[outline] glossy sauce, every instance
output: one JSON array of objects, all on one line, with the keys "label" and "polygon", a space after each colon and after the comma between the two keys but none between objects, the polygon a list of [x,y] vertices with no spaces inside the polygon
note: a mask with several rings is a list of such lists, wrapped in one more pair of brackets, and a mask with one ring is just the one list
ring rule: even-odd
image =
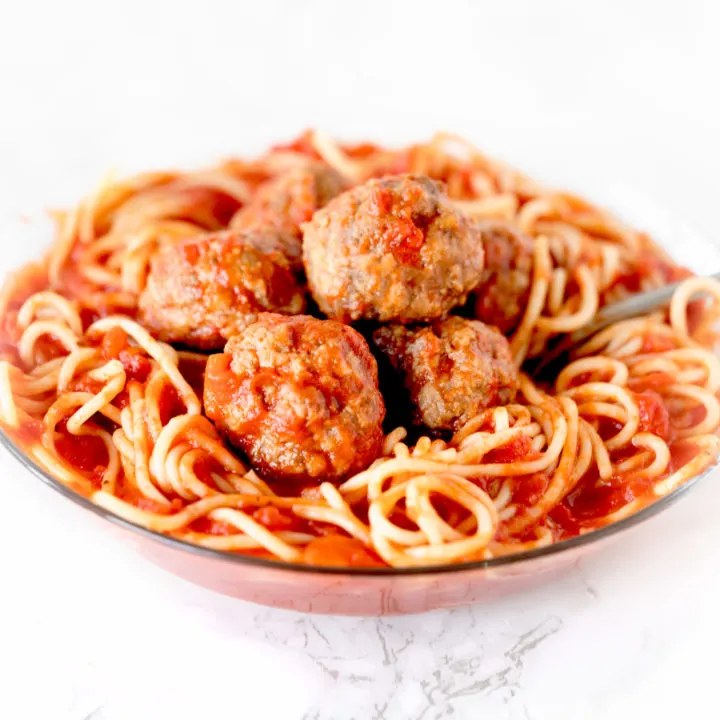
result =
[{"label": "glossy sauce", "polygon": [[304,548],[304,562],[308,564],[322,566],[357,567],[384,567],[385,565],[372,551],[365,547],[363,543],[356,539],[339,535],[329,535],[313,540]]},{"label": "glossy sauce", "polygon": [[635,392],[634,397],[638,405],[640,415],[639,432],[645,432],[654,434],[666,441],[671,438],[669,414],[664,404],[660,395],[652,390],[646,390],[639,393]]},{"label": "glossy sauce", "polygon": [[152,368],[152,363],[141,348],[129,345],[127,334],[119,327],[114,327],[103,338],[101,345],[101,352],[105,360],[117,359],[122,364],[128,379],[144,383]]},{"label": "glossy sauce", "polygon": [[425,234],[423,229],[417,225],[412,215],[412,209],[417,201],[417,192],[413,192],[414,188],[406,188],[402,197],[399,202],[396,194],[383,187],[377,186],[372,189],[368,202],[368,213],[384,220],[382,238],[388,249],[399,263],[406,265],[418,265],[420,261],[420,252],[425,242]]},{"label": "glossy sauce", "polygon": [[63,422],[56,428],[57,434],[55,441],[55,446],[59,456],[81,474],[90,480],[99,488],[108,460],[107,450],[104,443],[99,437],[91,435],[73,435],[67,431]]}]

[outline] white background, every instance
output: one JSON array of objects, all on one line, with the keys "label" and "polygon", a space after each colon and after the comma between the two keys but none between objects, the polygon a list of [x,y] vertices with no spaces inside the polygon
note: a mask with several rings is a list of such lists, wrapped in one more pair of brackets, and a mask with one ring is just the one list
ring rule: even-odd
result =
[{"label": "white background", "polygon": [[[343,137],[396,142],[423,139],[437,129],[451,129],[537,175],[622,205],[642,223],[663,232],[684,260],[688,228],[667,222],[679,216],[711,238],[717,234],[720,104],[718,97],[720,6],[716,1],[496,2],[226,2],[70,2],[6,2],[0,11],[0,251],[5,271],[49,241],[39,215],[44,207],[72,203],[110,168],[124,170],[208,162],[224,154],[253,152],[313,125]],[[167,576],[114,545],[1,453],[0,461],[0,718],[63,720],[181,720],[192,717],[255,718],[607,718],[686,715],[696,703],[699,717],[712,717],[716,706],[716,649],[720,631],[718,477],[712,478],[683,502],[617,547],[550,586],[527,595],[458,611],[384,620],[310,617],[256,607],[209,593]]]}]

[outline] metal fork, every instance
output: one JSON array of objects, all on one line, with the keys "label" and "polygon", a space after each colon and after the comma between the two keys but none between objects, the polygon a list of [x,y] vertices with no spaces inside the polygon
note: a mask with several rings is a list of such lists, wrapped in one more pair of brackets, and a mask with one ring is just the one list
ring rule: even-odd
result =
[{"label": "metal fork", "polygon": [[[592,322],[565,336],[545,352],[536,365],[530,369],[530,374],[536,378],[552,378],[552,370],[557,368],[558,363],[574,349],[592,336],[609,326],[617,322],[648,314],[668,306],[675,290],[683,281],[679,281],[650,291],[635,294],[621,301],[607,305],[598,312]],[[720,272],[707,276],[711,279],[720,280]]]}]

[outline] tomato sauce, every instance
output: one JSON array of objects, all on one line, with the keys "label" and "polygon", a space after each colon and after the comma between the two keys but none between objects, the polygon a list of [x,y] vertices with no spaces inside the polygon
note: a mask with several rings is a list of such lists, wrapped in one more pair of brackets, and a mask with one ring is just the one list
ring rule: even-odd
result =
[{"label": "tomato sauce", "polygon": [[101,345],[101,353],[105,360],[117,359],[122,364],[128,379],[144,382],[152,369],[151,360],[145,355],[145,351],[138,347],[130,345],[128,336],[122,328],[116,326],[104,336]]},{"label": "tomato sauce", "polygon": [[199,397],[202,397],[203,393],[205,372],[206,363],[205,359],[200,360],[180,358],[179,365],[179,369],[184,378]]},{"label": "tomato sauce", "polygon": [[349,567],[385,567],[384,563],[369,549],[359,540],[341,535],[329,535],[313,540],[304,548],[304,563],[320,566]]},{"label": "tomato sauce", "polygon": [[[561,537],[576,536],[583,527],[593,527],[594,522],[620,509],[630,502],[638,499],[652,501],[652,488],[661,478],[646,479],[641,472],[635,471],[614,477],[608,482],[601,484],[593,477],[583,478],[578,486],[549,515],[557,527]],[[691,442],[685,440],[670,444],[671,461],[664,478],[682,468],[698,454],[698,448]]]},{"label": "tomato sauce", "polygon": [[102,381],[92,378],[87,375],[83,375],[73,379],[69,384],[69,390],[76,392],[84,392],[93,394],[97,394],[102,388],[104,384]]},{"label": "tomato sauce", "polygon": [[529,459],[532,448],[532,441],[527,435],[521,434],[510,442],[502,446],[488,452],[483,459],[483,463],[510,463],[522,460]]},{"label": "tomato sauce", "polygon": [[105,470],[109,461],[107,449],[101,438],[93,435],[74,435],[68,432],[63,421],[56,429],[57,433],[55,445],[59,456],[75,469],[99,487]]},{"label": "tomato sauce", "polygon": [[670,263],[651,250],[642,250],[634,261],[630,270],[618,276],[613,284],[613,287],[622,287],[632,293],[638,292],[644,289],[644,281],[651,279],[659,280],[663,284],[669,284],[693,276],[692,272],[683,267]]},{"label": "tomato sauce", "polygon": [[670,447],[671,460],[668,472],[672,473],[680,469],[698,455],[699,449],[692,441],[685,440],[681,440],[671,444]]},{"label": "tomato sauce", "polygon": [[368,213],[384,220],[384,226],[382,232],[382,239],[388,249],[399,263],[406,265],[417,265],[420,261],[420,252],[425,242],[425,233],[421,222],[422,218],[412,216],[412,209],[415,205],[415,194],[412,188],[405,188],[403,197],[383,187],[377,186],[372,189],[368,202]]},{"label": "tomato sauce", "polygon": [[638,405],[640,415],[639,432],[645,432],[654,434],[666,441],[670,439],[670,421],[669,414],[659,394],[650,389],[639,393],[634,393],[634,397]]},{"label": "tomato sauce", "polygon": [[571,510],[576,519],[581,521],[606,516],[635,499],[637,494],[641,494],[645,487],[637,488],[626,482],[621,482],[617,485],[604,485],[578,488],[567,497],[564,504]]},{"label": "tomato sauce", "polygon": [[178,498],[171,500],[169,506],[146,497],[140,493],[136,487],[130,483],[121,475],[116,491],[117,496],[126,502],[144,511],[162,514],[169,514],[181,510],[184,504],[184,502]]},{"label": "tomato sauce", "polygon": [[162,388],[158,401],[160,419],[163,425],[167,424],[173,417],[184,414],[186,410],[185,406],[177,391],[173,385],[165,384]]},{"label": "tomato sauce", "polygon": [[41,421],[30,419],[29,421],[21,423],[19,427],[15,428],[10,431],[13,437],[22,445],[31,445],[40,442],[45,427]]},{"label": "tomato sauce", "polygon": [[205,372],[206,381],[204,393],[206,408],[213,406],[222,407],[232,402],[236,389],[236,375],[230,370],[231,355],[227,353],[220,353],[209,356]]},{"label": "tomato sauce", "polygon": [[34,355],[36,364],[42,364],[59,357],[67,356],[67,351],[63,345],[52,335],[43,335],[36,340],[34,347]]},{"label": "tomato sauce", "polygon": [[677,383],[677,381],[671,374],[659,371],[655,371],[646,374],[634,377],[630,377],[627,384],[630,389],[638,393],[648,390],[664,389]]},{"label": "tomato sauce", "polygon": [[662,335],[655,335],[651,334],[645,336],[641,348],[641,353],[658,353],[673,349],[677,346],[672,338]]},{"label": "tomato sauce", "polygon": [[203,516],[193,521],[189,526],[192,531],[211,535],[226,536],[238,534],[243,532],[233,525],[224,521],[215,520],[207,516]]},{"label": "tomato sauce", "polygon": [[354,159],[365,159],[377,154],[382,150],[379,146],[372,143],[358,143],[360,144],[348,145],[344,145],[343,150],[348,156]]},{"label": "tomato sauce", "polygon": [[270,152],[293,152],[305,155],[316,160],[321,160],[320,156],[315,149],[312,140],[312,131],[306,130],[297,138],[291,142],[272,146]]},{"label": "tomato sauce", "polygon": [[281,509],[272,505],[257,508],[251,516],[259,523],[272,531],[300,531],[303,525],[302,521],[288,510]]},{"label": "tomato sauce", "polygon": [[550,481],[550,477],[544,473],[537,473],[529,475],[516,477],[512,479],[512,494],[511,503],[523,507],[529,507],[537,503],[546,491]]}]

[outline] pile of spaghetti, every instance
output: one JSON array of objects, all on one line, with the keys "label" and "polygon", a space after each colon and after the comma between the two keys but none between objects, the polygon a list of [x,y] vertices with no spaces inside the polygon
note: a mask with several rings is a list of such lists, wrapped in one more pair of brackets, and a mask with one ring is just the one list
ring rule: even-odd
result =
[{"label": "pile of spaghetti", "polygon": [[[394,150],[371,145],[341,145],[318,133],[310,132],[249,162],[234,159],[201,172],[158,172],[106,183],[71,211],[57,214],[58,236],[45,258],[11,275],[0,296],[0,420],[4,430],[38,466],[98,505],[139,526],[209,548],[309,564],[406,567],[480,560],[543,546],[613,523],[663,496],[716,462],[718,451],[720,364],[712,349],[720,299],[720,286],[678,267],[651,240],[600,209],[570,194],[549,191],[456,138],[440,134],[425,144]],[[268,182],[310,160],[327,165],[355,186],[377,177],[410,173],[442,181],[452,202],[474,221],[500,221],[533,239],[529,286],[520,321],[507,335],[520,378],[517,396],[510,404],[487,408],[447,435],[388,428],[379,456],[367,468],[338,482],[274,483],[263,479],[205,416],[201,391],[207,354],[161,339],[138,319],[138,299],[146,284],[151,260],[159,248],[229,226]],[[599,308],[628,294],[682,280],[667,311],[619,323],[598,333],[577,350],[552,384],[535,383],[522,369],[558,338],[589,323]]]}]

